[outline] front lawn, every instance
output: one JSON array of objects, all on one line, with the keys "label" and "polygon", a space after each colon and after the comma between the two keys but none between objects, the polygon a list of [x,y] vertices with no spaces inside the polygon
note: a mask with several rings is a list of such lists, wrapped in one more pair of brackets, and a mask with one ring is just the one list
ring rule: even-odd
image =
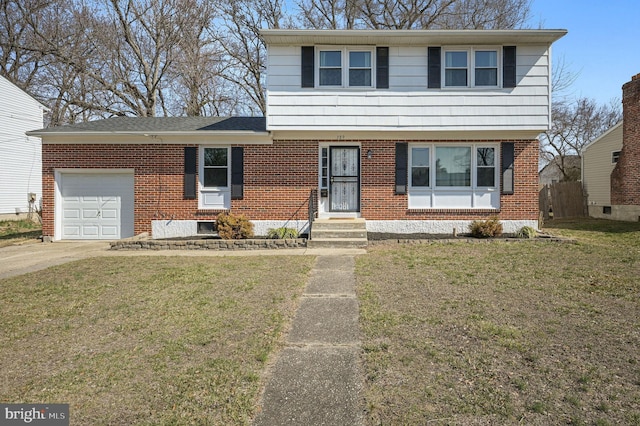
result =
[{"label": "front lawn", "polygon": [[17,243],[28,241],[36,241],[36,239],[42,235],[40,224],[29,220],[17,220],[15,221],[0,221],[0,247],[11,245]]},{"label": "front lawn", "polygon": [[505,243],[497,242],[377,246],[356,261],[366,377],[366,393],[369,424],[427,424],[431,425],[488,424],[593,424],[597,425],[640,424],[640,224],[584,220],[549,223],[549,232],[577,238],[577,244],[542,242]]},{"label": "front lawn", "polygon": [[9,279],[0,280],[0,401],[12,403],[70,403],[71,425],[128,424],[247,424],[254,414],[266,364],[281,344],[283,331],[289,322],[315,258],[306,256],[286,257],[263,257],[174,257],[117,257],[88,259]]}]

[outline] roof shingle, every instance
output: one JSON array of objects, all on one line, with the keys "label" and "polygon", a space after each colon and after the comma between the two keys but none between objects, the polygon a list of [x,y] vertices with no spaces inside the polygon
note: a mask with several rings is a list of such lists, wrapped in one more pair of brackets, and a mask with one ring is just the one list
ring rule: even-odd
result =
[{"label": "roof shingle", "polygon": [[49,128],[34,131],[34,133],[41,134],[66,133],[106,132],[113,133],[135,133],[192,132],[238,131],[261,132],[266,132],[266,117],[115,117],[107,119]]}]

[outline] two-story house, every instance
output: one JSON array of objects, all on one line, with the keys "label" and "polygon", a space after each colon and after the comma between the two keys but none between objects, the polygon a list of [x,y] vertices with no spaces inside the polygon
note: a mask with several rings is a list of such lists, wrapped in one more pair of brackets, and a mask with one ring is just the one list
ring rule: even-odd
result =
[{"label": "two-story house", "polygon": [[538,227],[538,135],[551,125],[551,44],[565,34],[565,30],[419,30],[395,31],[359,30],[263,30],[262,34],[267,46],[267,117],[205,118],[117,118],[37,131],[43,139],[44,234],[55,238],[121,238],[148,231],[155,238],[193,235],[208,230],[221,210],[245,215],[253,222],[258,236],[283,225],[303,229],[308,220],[308,204],[317,204],[319,218],[362,217],[369,232],[447,234],[466,231],[469,222],[497,215],[508,233],[526,225]]}]

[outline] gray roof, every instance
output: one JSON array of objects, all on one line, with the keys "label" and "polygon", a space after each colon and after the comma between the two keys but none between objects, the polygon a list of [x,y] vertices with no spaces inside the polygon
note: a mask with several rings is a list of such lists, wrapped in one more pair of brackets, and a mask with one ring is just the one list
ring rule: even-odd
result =
[{"label": "gray roof", "polygon": [[112,118],[38,130],[28,133],[36,135],[52,134],[97,133],[165,133],[218,132],[266,132],[266,117],[115,117]]}]

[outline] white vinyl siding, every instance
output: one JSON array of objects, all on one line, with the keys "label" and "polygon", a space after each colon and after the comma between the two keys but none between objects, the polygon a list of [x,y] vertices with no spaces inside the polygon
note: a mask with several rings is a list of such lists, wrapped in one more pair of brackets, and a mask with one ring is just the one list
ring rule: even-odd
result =
[{"label": "white vinyl siding", "polygon": [[612,152],[622,150],[623,125],[619,124],[607,133],[587,146],[583,153],[583,162],[582,166],[583,178],[583,184],[587,193],[589,206],[611,206],[611,201],[610,176],[616,164],[611,162]]},{"label": "white vinyl siding", "polygon": [[43,107],[37,101],[0,75],[0,214],[15,214],[17,211],[27,213],[29,208],[28,193],[36,193],[36,208],[42,195],[41,138],[26,136],[24,132],[43,128]]},{"label": "white vinyl siding", "polygon": [[[427,46],[405,47],[393,46],[389,48],[389,89],[379,90],[373,88],[347,91],[343,88],[328,88],[302,89],[300,83],[300,46],[273,46],[269,48],[268,101],[267,130],[284,130],[315,130],[370,131],[390,130],[437,131],[543,131],[548,128],[550,119],[549,52],[546,46],[517,46],[517,88],[492,87],[427,89]],[[498,74],[503,72],[499,65]]]}]

